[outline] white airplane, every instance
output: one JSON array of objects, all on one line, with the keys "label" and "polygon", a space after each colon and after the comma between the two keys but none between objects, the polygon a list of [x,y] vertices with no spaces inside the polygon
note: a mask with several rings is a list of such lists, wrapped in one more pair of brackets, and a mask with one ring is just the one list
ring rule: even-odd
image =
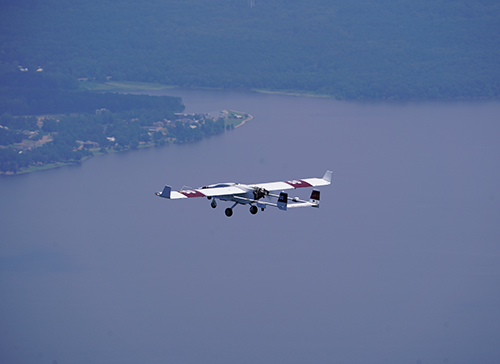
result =
[{"label": "white airplane", "polygon": [[[282,190],[310,187],[314,187],[330,185],[332,177],[332,171],[327,171],[322,178],[310,178],[297,180],[252,184],[249,185],[237,183],[222,183],[209,185],[196,189],[192,189],[172,191],[171,186],[167,185],[164,187],[163,191],[154,193],[158,196],[169,199],[181,199],[199,197],[207,197],[211,202],[211,207],[216,209],[217,205],[216,199],[235,202],[232,206],[225,209],[225,213],[227,217],[232,216],[234,207],[239,204],[243,205],[250,204],[250,212],[256,215],[259,207],[263,212],[267,206],[276,207],[281,210],[298,207],[319,207],[320,197],[320,190],[313,189],[309,201],[302,200],[297,197],[289,198],[287,193]],[[279,195],[270,192],[281,190]],[[272,198],[278,199],[274,204]]]}]

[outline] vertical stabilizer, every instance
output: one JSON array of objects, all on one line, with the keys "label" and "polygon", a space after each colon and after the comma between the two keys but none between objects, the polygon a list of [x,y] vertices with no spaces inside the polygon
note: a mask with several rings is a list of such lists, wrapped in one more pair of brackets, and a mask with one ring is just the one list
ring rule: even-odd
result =
[{"label": "vertical stabilizer", "polygon": [[156,193],[157,196],[170,199],[171,191],[171,186],[166,185],[161,193],[159,192]]},{"label": "vertical stabilizer", "polygon": [[288,194],[284,192],[281,192],[278,199],[277,203],[277,207],[281,210],[285,210],[286,212],[287,208]]},{"label": "vertical stabilizer", "polygon": [[322,179],[326,181],[330,184],[332,179],[332,171],[328,170],[327,170]]},{"label": "vertical stabilizer", "polygon": [[319,207],[320,197],[320,191],[318,190],[313,190],[311,194],[309,202],[314,206],[312,207]]}]

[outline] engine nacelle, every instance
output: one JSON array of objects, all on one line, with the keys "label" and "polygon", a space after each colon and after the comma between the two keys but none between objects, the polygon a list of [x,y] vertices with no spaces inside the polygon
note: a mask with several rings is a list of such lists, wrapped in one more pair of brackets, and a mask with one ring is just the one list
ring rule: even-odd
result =
[{"label": "engine nacelle", "polygon": [[269,191],[266,190],[266,189],[258,187],[253,190],[254,200],[259,200],[259,199],[264,197],[267,195],[269,195]]}]

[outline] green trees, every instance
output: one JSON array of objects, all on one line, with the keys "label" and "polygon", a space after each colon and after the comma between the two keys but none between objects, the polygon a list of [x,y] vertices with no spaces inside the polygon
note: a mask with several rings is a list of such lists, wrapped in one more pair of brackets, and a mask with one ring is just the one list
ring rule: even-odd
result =
[{"label": "green trees", "polygon": [[[123,119],[117,116],[112,118],[101,115],[79,114],[70,116],[63,116],[58,120],[51,118],[45,118],[39,133],[54,139],[39,146],[33,144],[36,139],[39,143],[41,138],[31,138],[23,137],[20,131],[15,131],[20,137],[14,140],[4,137],[5,128],[0,128],[0,145],[8,145],[8,148],[0,148],[0,172],[18,172],[30,166],[43,165],[51,163],[65,163],[80,162],[83,158],[94,155],[88,148],[101,152],[106,152],[111,148],[118,151],[138,148],[141,143],[163,145],[170,141],[176,143],[183,143],[196,141],[209,136],[224,133],[225,119],[214,119],[196,116],[191,119],[179,119],[170,121],[157,131],[150,131],[151,127],[144,127],[138,119]],[[12,143],[20,143],[24,140],[32,140],[30,145],[12,147]]]},{"label": "green trees", "polygon": [[[7,148],[0,148],[0,172],[17,172],[32,165],[44,165],[50,163],[60,163],[77,162],[93,154],[88,148],[108,148],[116,145],[118,149],[137,148],[141,142],[150,142],[150,135],[143,125],[149,125],[158,118],[174,118],[174,114],[185,110],[180,98],[163,96],[157,97],[142,95],[128,95],[105,93],[82,92],[77,90],[71,78],[55,73],[35,73],[31,74],[14,69],[4,69],[0,74],[0,115],[0,145]],[[110,141],[109,136],[114,137],[114,142]]]},{"label": "green trees", "polygon": [[34,115],[47,114],[70,113],[75,112],[96,114],[96,110],[105,109],[114,113],[119,112],[128,112],[131,114],[142,112],[138,110],[155,109],[157,113],[167,113],[167,116],[171,116],[175,112],[182,111],[183,107],[180,98],[163,96],[131,95],[126,95],[110,93],[98,93],[86,91],[74,91],[55,89],[46,90],[40,89],[26,89],[4,87],[0,89],[0,114],[9,113],[13,115]]},{"label": "green trees", "polygon": [[[168,142],[182,143],[199,140],[204,137],[224,132],[224,119],[213,120],[205,115],[188,115],[180,114],[184,109],[181,98],[174,97],[85,92],[73,90],[70,84],[64,88],[50,88],[61,87],[61,83],[54,83],[49,74],[37,74],[31,78],[33,85],[24,83],[24,75],[20,72],[5,78],[9,83],[0,86],[0,145],[6,148],[0,148],[0,172],[19,172],[31,166],[78,162],[96,152],[106,152],[111,148],[118,151],[137,148],[142,144],[151,144],[162,145]],[[60,77],[55,75],[56,81]]]},{"label": "green trees", "polygon": [[[0,52],[3,64],[25,67],[34,72],[41,65],[45,71],[104,81],[108,75],[117,80],[157,82],[182,86],[299,90],[322,93],[351,98],[406,98],[487,97],[500,95],[500,35],[498,31],[500,8],[496,1],[462,0],[425,0],[417,2],[409,0],[312,0],[307,2],[296,0],[274,0],[257,2],[253,8],[244,0],[214,0],[168,1],[154,0],[139,3],[133,0],[114,2],[66,0],[63,7],[58,0],[49,0],[30,5],[20,2],[3,1],[0,5]],[[75,85],[62,77],[56,81],[60,86],[69,89]]]},{"label": "green trees", "polygon": [[16,131],[12,131],[4,127],[0,127],[0,145],[5,146],[16,143],[20,143],[22,141],[23,137],[23,136],[20,132]]}]

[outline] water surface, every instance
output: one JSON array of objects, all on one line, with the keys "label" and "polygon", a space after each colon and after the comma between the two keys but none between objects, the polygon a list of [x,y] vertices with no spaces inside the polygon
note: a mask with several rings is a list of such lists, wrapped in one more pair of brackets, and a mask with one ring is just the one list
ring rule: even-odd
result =
[{"label": "water surface", "polygon": [[[96,157],[80,165],[0,178],[0,361],[7,363],[243,363],[497,363],[500,359],[500,180],[500,101],[406,102],[355,102],[232,91],[209,91],[173,89],[160,92],[183,97],[188,112],[213,112],[229,109],[251,113],[255,118],[243,127],[195,144],[175,145]],[[167,183],[176,188],[231,181],[249,183],[322,176],[327,168],[335,172],[332,186],[321,188],[322,198],[320,209],[297,209],[286,212],[270,209],[252,216],[246,207],[237,207],[232,218],[225,218],[223,202],[213,211],[206,199],[170,201],[153,196]],[[299,197],[308,197],[308,191],[296,191]]]}]

